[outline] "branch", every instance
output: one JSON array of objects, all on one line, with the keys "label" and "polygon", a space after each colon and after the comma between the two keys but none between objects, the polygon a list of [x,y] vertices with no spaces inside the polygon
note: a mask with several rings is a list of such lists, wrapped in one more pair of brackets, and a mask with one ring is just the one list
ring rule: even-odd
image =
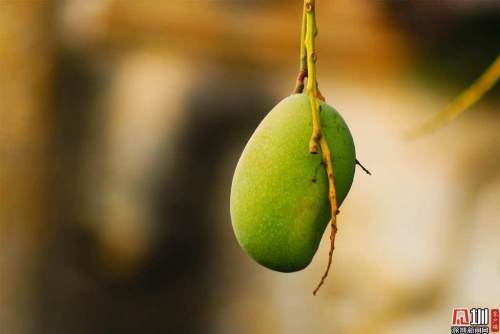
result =
[{"label": "branch", "polygon": [[315,36],[317,32],[315,20],[315,0],[305,0],[304,6],[306,13],[306,28],[305,45],[307,57],[307,68],[308,72],[307,89],[307,94],[309,97],[312,110],[312,116],[313,130],[309,144],[309,149],[310,153],[314,154],[318,153],[318,146],[321,135],[320,121],[319,116],[319,107],[317,99],[316,64],[317,57],[315,51]]},{"label": "branch", "polygon": [[[318,153],[318,145],[321,150],[323,162],[327,173],[329,188],[328,196],[331,208],[331,219],[330,224],[331,228],[330,241],[331,241],[327,267],[319,283],[313,292],[314,296],[323,284],[329,272],[331,266],[337,228],[337,222],[336,217],[338,213],[338,209],[334,179],[334,174],[332,162],[332,155],[326,139],[322,136],[320,118],[320,106],[318,102],[319,95],[316,73],[316,63],[317,57],[315,49],[315,38],[318,32],[316,24],[315,9],[315,0],[304,0],[304,7],[306,18],[306,32],[304,41],[307,60],[307,71],[308,75],[307,86],[307,95],[309,96],[312,114],[313,130],[309,144],[309,149],[310,153],[314,154]],[[320,98],[324,99],[322,94]]]},{"label": "branch", "polygon": [[332,163],[331,158],[331,153],[327,143],[323,136],[320,140],[321,150],[322,150],[324,162],[326,167],[329,185],[329,199],[331,207],[331,219],[330,224],[331,228],[330,239],[330,247],[327,266],[323,275],[320,281],[317,286],[313,292],[313,295],[316,295],[320,288],[324,283],[328,275],[331,266],[332,260],[333,252],[335,248],[335,239],[337,232],[337,216],[339,212],[337,203],[336,198],[336,191],[334,181],[334,176]]},{"label": "branch", "polygon": [[430,120],[408,132],[407,137],[410,139],[414,139],[423,135],[434,131],[450,122],[478,101],[487,91],[491,89],[500,78],[500,55],[498,55],[496,59],[475,82],[442,111],[436,115]]}]

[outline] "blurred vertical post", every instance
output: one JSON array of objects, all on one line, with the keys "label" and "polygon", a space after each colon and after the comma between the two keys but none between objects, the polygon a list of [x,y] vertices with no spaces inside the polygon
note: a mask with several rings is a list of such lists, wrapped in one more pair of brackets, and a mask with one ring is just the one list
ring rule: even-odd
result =
[{"label": "blurred vertical post", "polygon": [[33,321],[32,309],[34,305],[31,280],[36,279],[36,258],[42,248],[44,231],[47,220],[46,184],[48,173],[48,162],[50,158],[47,153],[48,135],[47,99],[51,68],[51,42],[47,40],[49,25],[50,2],[40,1],[21,2],[17,1],[5,1],[0,3],[0,162],[0,332],[13,334],[30,332]]}]

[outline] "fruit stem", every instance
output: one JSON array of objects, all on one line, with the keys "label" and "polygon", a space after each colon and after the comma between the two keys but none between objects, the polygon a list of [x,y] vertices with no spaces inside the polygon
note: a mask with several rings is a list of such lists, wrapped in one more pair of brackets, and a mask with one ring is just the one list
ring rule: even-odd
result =
[{"label": "fruit stem", "polygon": [[336,191],[334,181],[334,176],[332,163],[331,158],[331,153],[327,143],[323,136],[320,140],[320,145],[323,156],[323,160],[326,167],[329,185],[329,194],[328,194],[331,207],[331,217],[330,224],[331,228],[330,239],[330,248],[328,258],[328,263],[324,273],[319,283],[313,292],[313,295],[316,295],[318,291],[323,284],[328,275],[331,266],[333,253],[335,246],[335,239],[337,231],[337,214],[339,213],[336,198]]},{"label": "fruit stem", "polygon": [[[306,29],[307,25],[306,10],[306,6],[303,7],[301,30],[300,45],[299,73],[296,80],[296,84],[293,93],[298,94],[303,93],[304,87],[304,81],[307,76],[308,78],[307,59],[307,55],[305,43]],[[317,96],[320,100],[325,101],[325,97],[322,95],[316,81]],[[315,37],[317,34],[317,28],[315,31]]]},{"label": "fruit stem", "polygon": [[315,0],[305,0],[304,4],[304,8],[306,15],[306,33],[304,42],[305,44],[307,59],[307,71],[308,75],[307,86],[307,94],[309,97],[312,110],[312,116],[313,130],[309,144],[309,149],[310,153],[314,154],[318,153],[318,146],[321,135],[321,132],[319,116],[319,107],[317,99],[316,64],[317,56],[315,52],[315,37],[317,32],[315,18]]},{"label": "fruit stem", "polygon": [[305,44],[306,26],[306,11],[304,5],[302,16],[301,32],[300,45],[300,57],[299,61],[300,63],[299,68],[299,72],[297,78],[296,85],[293,93],[299,94],[303,92],[304,86],[304,80],[307,75],[307,57]]},{"label": "fruit stem", "polygon": [[322,156],[328,179],[329,189],[328,196],[331,208],[331,219],[330,224],[331,228],[330,241],[330,248],[327,267],[319,283],[313,292],[314,296],[323,284],[329,272],[331,266],[337,228],[337,221],[338,207],[337,203],[331,152],[327,142],[321,132],[320,113],[320,106],[317,99],[325,100],[320,92],[319,94],[316,73],[316,63],[317,57],[315,49],[315,38],[318,32],[316,21],[316,15],[315,0],[304,0],[304,10],[306,21],[304,44],[307,60],[307,95],[309,96],[312,113],[312,120],[313,130],[309,144],[309,149],[310,153],[314,154],[318,153],[318,145],[321,150]]}]

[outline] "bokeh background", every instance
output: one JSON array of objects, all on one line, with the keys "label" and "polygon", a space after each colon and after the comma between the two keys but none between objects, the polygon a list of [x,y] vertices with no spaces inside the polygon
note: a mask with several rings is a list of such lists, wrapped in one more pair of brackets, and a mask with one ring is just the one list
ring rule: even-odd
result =
[{"label": "bokeh background", "polygon": [[404,140],[404,132],[435,114],[476,78],[500,53],[500,1],[418,1],[318,0],[318,81],[327,100],[343,114],[355,138],[358,158],[373,172],[370,177],[358,169],[353,186],[342,210],[332,271],[318,297],[311,294],[327,262],[328,232],[309,268],[294,274],[275,273],[258,265],[242,252],[233,235],[229,213],[230,182],[237,159],[253,130],[269,110],[292,91],[297,73],[301,11],[301,1],[264,1],[0,0],[0,333],[228,333],[448,333],[453,307],[498,307],[500,303],[500,92],[497,86],[477,106],[437,133],[412,141]]}]

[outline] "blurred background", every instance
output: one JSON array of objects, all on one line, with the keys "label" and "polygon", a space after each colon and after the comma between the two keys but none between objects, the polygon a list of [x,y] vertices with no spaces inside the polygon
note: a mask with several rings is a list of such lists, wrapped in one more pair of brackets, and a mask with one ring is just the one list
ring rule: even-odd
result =
[{"label": "blurred background", "polygon": [[318,81],[327,101],[341,112],[354,135],[358,159],[372,171],[371,177],[357,169],[354,184],[339,217],[339,230],[331,274],[317,297],[311,295],[327,263],[328,232],[310,266],[299,273],[281,274],[256,265],[239,247],[232,232],[229,213],[229,196],[232,173],[244,145],[264,115],[293,89],[298,68],[301,1],[262,1],[0,0],[0,333],[242,333],[448,333],[453,307],[499,307],[500,301],[500,90],[497,86],[471,110],[435,134],[410,142],[403,139],[405,131],[435,114],[478,77],[500,52],[500,1],[420,1],[318,0]]}]

